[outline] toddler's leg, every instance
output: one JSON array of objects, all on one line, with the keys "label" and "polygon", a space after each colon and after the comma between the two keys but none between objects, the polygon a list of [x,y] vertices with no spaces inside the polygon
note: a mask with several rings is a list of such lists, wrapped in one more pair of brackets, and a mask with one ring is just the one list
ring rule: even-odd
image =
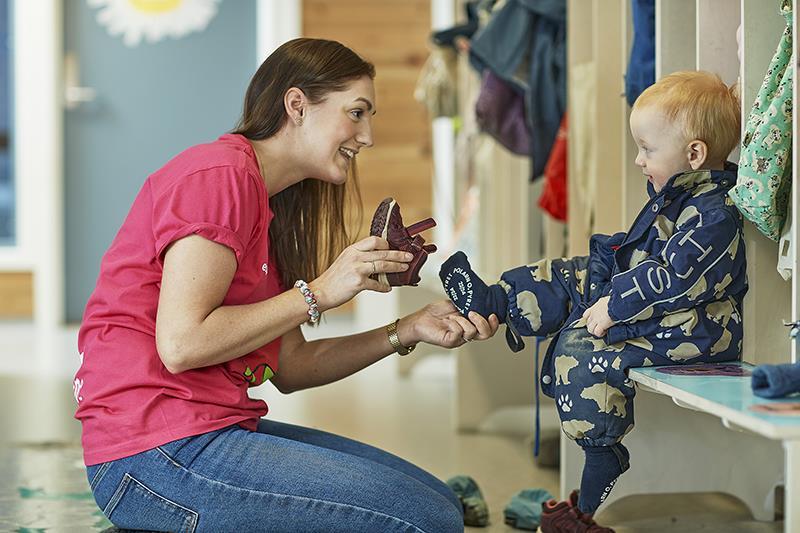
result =
[{"label": "toddler's leg", "polygon": [[630,456],[628,451],[621,442],[610,446],[584,447],[585,461],[579,493],[578,508],[582,513],[593,515],[597,509],[607,497],[620,475],[629,469],[630,465],[629,461]]},{"label": "toddler's leg", "polygon": [[572,307],[581,300],[586,269],[586,258],[580,257],[569,260],[543,260],[505,272],[497,283],[489,286],[474,272],[465,254],[457,252],[443,264],[439,274],[446,292],[462,314],[467,316],[470,311],[474,311],[485,317],[495,313],[501,323],[508,323],[523,336],[546,336],[559,330],[567,318]]},{"label": "toddler's leg", "polygon": [[504,290],[507,296],[508,308],[508,319],[522,336],[532,336],[543,337],[559,331],[569,316],[573,308],[585,300],[584,290],[588,257],[576,257],[571,259],[544,259],[503,273],[498,283]]},{"label": "toddler's leg", "polygon": [[667,360],[629,345],[607,346],[603,340],[588,333],[583,326],[563,330],[554,351],[555,379],[555,396],[564,432],[585,450],[585,462],[578,505],[580,512],[594,513],[610,492],[619,476],[629,468],[629,453],[621,443],[623,436],[632,430],[634,424],[633,409],[634,387],[626,375],[627,368],[652,364],[668,364]]}]

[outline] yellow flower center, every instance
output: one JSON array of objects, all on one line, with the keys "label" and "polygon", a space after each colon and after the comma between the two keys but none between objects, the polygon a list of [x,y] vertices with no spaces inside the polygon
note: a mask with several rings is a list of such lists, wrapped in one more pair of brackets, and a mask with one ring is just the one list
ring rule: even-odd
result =
[{"label": "yellow flower center", "polygon": [[129,0],[132,6],[139,11],[150,13],[163,13],[173,11],[180,5],[183,0]]}]

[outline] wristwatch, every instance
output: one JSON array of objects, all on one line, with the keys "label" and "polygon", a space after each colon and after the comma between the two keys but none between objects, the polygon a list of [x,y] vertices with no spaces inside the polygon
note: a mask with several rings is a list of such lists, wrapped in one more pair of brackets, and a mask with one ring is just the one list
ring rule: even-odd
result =
[{"label": "wristwatch", "polygon": [[398,318],[397,320],[387,325],[386,330],[389,342],[397,353],[401,356],[407,355],[414,350],[416,345],[412,345],[408,347],[404,346],[399,340],[397,332],[397,325],[399,322]]}]

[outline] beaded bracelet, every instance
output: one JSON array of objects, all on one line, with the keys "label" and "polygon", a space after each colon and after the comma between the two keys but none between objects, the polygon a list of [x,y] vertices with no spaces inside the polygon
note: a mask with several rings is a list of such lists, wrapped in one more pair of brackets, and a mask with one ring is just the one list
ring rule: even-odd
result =
[{"label": "beaded bracelet", "polygon": [[298,288],[302,294],[306,303],[309,307],[308,313],[309,317],[308,322],[313,325],[319,322],[321,315],[318,308],[317,302],[313,293],[306,282],[303,280],[297,280],[294,285],[294,287]]}]

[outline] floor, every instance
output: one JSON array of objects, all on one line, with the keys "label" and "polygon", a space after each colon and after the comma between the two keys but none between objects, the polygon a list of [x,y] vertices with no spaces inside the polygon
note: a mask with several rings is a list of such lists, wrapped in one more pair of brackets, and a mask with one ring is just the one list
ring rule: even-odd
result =
[{"label": "floor", "polygon": [[[267,384],[254,392],[268,401],[274,419],[324,429],[373,444],[404,457],[444,479],[457,474],[468,474],[477,480],[489,504],[491,525],[479,531],[494,533],[517,531],[503,523],[503,509],[513,495],[525,488],[543,488],[558,494],[558,470],[538,466],[533,458],[527,427],[504,434],[460,434],[452,430],[452,408],[455,395],[453,354],[422,358],[407,379],[398,377],[395,359],[389,358],[352,377],[326,387],[283,396]],[[74,532],[101,531],[111,526],[95,506],[85,478],[79,443],[80,427],[72,417],[74,406],[71,378],[79,363],[75,346],[76,330],[68,329],[46,335],[27,324],[0,324],[0,436],[0,531],[31,532]],[[780,524],[755,523],[737,501],[723,495],[670,495],[656,497],[633,497],[620,500],[597,517],[605,524],[613,524],[619,533],[640,532],[780,531]],[[354,328],[351,320],[335,319],[307,336],[341,335]]]}]

